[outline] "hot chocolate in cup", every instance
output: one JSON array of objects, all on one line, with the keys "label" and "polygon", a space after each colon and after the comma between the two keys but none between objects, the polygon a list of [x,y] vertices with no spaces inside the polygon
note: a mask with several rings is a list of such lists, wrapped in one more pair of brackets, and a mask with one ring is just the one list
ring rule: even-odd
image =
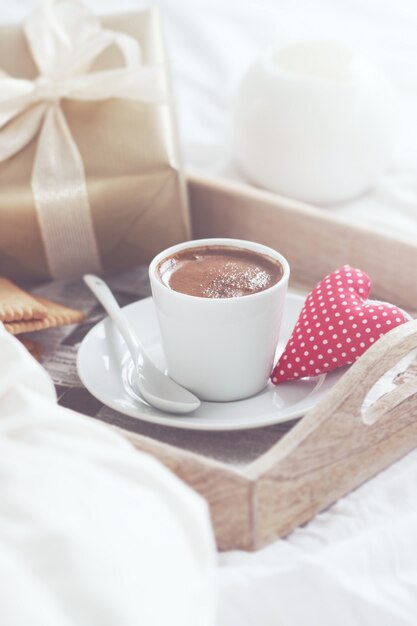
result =
[{"label": "hot chocolate in cup", "polygon": [[274,249],[254,242],[235,239],[202,239],[182,243],[164,250],[153,259],[149,269],[150,279],[169,375],[176,381],[205,401],[234,401],[249,397],[261,391],[267,383],[272,369],[280,328],[290,270],[287,260]]}]

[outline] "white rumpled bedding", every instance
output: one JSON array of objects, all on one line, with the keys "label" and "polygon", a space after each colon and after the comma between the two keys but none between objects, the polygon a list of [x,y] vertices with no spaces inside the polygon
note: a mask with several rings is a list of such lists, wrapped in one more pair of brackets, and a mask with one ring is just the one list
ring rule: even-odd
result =
[{"label": "white rumpled bedding", "polygon": [[[179,99],[180,120],[187,164],[203,172],[235,179],[242,179],[231,159],[228,139],[230,98],[240,75],[266,45],[296,38],[337,37],[356,46],[382,66],[395,82],[401,101],[397,151],[393,156],[391,167],[374,191],[352,202],[328,210],[346,218],[417,242],[417,5],[414,1],[332,0],[265,0],[257,2],[192,2],[188,0],[163,0],[174,75]],[[417,619],[417,455],[414,451],[287,538],[253,554],[235,553],[221,554],[218,574],[220,599],[219,626],[416,626]]]},{"label": "white rumpled bedding", "polygon": [[[390,169],[374,191],[346,205],[328,209],[348,218],[416,241],[417,231],[417,6],[414,0],[350,0],[258,0],[160,0],[169,41],[170,59],[178,97],[181,135],[187,166],[220,176],[241,177],[231,161],[227,143],[229,102],[238,78],[264,46],[297,38],[331,37],[354,44],[381,65],[395,81],[401,98],[401,111],[397,150]],[[220,608],[216,626],[402,626],[415,626],[417,622],[417,455],[415,451],[383,472],[290,536],[254,554],[230,553],[220,555],[217,575]],[[100,432],[100,443],[95,444],[92,457],[86,454],[92,439],[83,446],[72,431],[72,426],[66,421],[62,435],[56,428],[39,443],[58,445],[55,461],[83,465],[87,456],[91,468],[107,466],[107,453],[116,454],[109,436],[95,424],[90,427]],[[33,581],[51,585],[50,596],[64,584],[62,568],[45,580],[33,571],[30,558],[19,570],[5,568],[11,575],[22,576],[22,586],[31,575]],[[90,0],[89,4],[99,11],[119,11],[140,6],[133,0]],[[109,615],[126,595],[116,575],[107,581],[101,576],[104,585],[114,583],[117,593],[107,592],[110,608],[100,626],[111,623]],[[20,19],[31,4],[29,0],[16,3],[0,0],[2,19]],[[83,624],[73,611],[87,609],[88,601],[77,606],[66,596],[66,619],[50,621],[55,624]],[[95,585],[90,559],[83,558],[82,583]],[[59,540],[45,540],[46,555],[50,546],[62,548],[64,563],[74,562]],[[127,473],[116,472],[119,489],[133,489]],[[49,518],[41,509],[35,497],[31,501],[37,515],[42,513],[39,524],[49,528]],[[166,546],[153,553],[156,564],[164,559],[175,546]],[[10,581],[6,594],[2,583],[0,607],[15,591]],[[112,510],[111,500],[121,498],[117,488],[109,494],[106,514]],[[77,440],[81,450],[71,455],[66,440]],[[131,455],[130,449],[118,442],[118,456]],[[157,624],[174,623],[174,604],[169,604],[171,617]],[[29,429],[27,437],[33,446],[40,436]],[[134,567],[120,541],[121,557]],[[28,605],[39,596],[21,593]],[[78,537],[82,525],[66,527]],[[178,577],[172,576],[172,590],[180,589]],[[164,611],[164,596],[154,605]],[[0,577],[2,581],[4,559],[0,555]],[[40,563],[47,572],[49,562],[45,557]],[[203,603],[199,613],[202,620],[207,612]],[[127,545],[131,544],[133,529],[129,527]],[[23,503],[16,502],[16,509],[21,515]],[[199,581],[204,576],[195,565]],[[1,624],[15,624],[1,618]],[[103,532],[97,519],[96,530]],[[141,541],[140,549],[150,547]],[[1,464],[0,475],[7,469]],[[101,533],[96,542],[105,539]]]},{"label": "white rumpled bedding", "polygon": [[[412,0],[382,1],[364,0],[303,0],[221,1],[162,0],[173,71],[179,102],[180,125],[187,165],[205,173],[236,179],[242,179],[231,159],[228,139],[230,99],[240,75],[266,45],[298,38],[331,37],[349,42],[382,66],[394,81],[401,99],[397,151],[393,155],[391,167],[374,191],[352,202],[328,210],[346,218],[417,242],[417,4]],[[417,619],[417,450],[401,460],[289,537],[253,554],[235,553],[221,554],[218,574],[220,597],[219,626],[416,626]]]},{"label": "white rumpled bedding", "polygon": [[142,625],[213,626],[215,611],[215,547],[206,503],[153,458],[137,451],[123,438],[107,426],[58,406],[52,382],[46,372],[0,324],[0,625],[5,626],[134,626]]}]

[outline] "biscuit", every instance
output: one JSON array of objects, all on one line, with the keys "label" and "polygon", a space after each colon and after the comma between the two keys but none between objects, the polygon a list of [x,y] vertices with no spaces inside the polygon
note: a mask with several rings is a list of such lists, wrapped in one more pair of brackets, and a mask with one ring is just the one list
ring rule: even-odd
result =
[{"label": "biscuit", "polygon": [[18,322],[24,320],[41,320],[46,318],[48,312],[43,304],[28,293],[19,288],[13,283],[4,277],[0,277],[0,321],[7,322]]},{"label": "biscuit", "polygon": [[42,319],[38,319],[18,321],[8,322],[4,324],[5,328],[14,335],[60,326],[77,323],[84,319],[84,314],[80,311],[72,309],[61,304],[56,303],[34,295],[35,300],[46,310],[46,316]]}]

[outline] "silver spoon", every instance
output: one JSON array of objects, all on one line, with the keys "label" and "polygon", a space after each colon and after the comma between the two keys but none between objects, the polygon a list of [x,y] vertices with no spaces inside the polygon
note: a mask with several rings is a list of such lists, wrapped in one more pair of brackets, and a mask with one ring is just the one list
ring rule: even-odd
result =
[{"label": "silver spoon", "polygon": [[138,389],[142,397],[151,405],[161,410],[173,413],[188,413],[200,407],[200,400],[190,392],[175,382],[156,367],[146,353],[144,348],[135,335],[132,328],[106,283],[99,277],[87,274],[83,277],[85,282],[106,311],[123,338],[132,358],[137,376],[136,381]]}]

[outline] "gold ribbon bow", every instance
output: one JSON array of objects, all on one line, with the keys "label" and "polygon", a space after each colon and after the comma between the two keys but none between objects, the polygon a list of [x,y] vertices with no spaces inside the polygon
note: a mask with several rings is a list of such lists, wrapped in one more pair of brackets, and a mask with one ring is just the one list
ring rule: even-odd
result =
[{"label": "gold ribbon bow", "polygon": [[[82,0],[45,0],[28,18],[24,24],[24,32],[33,58],[39,70],[39,76],[33,80],[13,78],[0,70],[0,163],[22,150],[39,132],[37,147],[33,165],[31,183],[47,260],[51,276],[58,278],[80,275],[85,272],[99,272],[102,267],[94,233],[82,159],[60,106],[61,98],[83,101],[97,101],[117,98],[149,102],[164,102],[166,89],[163,68],[143,65],[138,41],[127,35],[103,29],[97,19],[88,12]],[[90,73],[93,61],[111,45],[116,45],[122,54],[124,65],[120,68]]]}]

